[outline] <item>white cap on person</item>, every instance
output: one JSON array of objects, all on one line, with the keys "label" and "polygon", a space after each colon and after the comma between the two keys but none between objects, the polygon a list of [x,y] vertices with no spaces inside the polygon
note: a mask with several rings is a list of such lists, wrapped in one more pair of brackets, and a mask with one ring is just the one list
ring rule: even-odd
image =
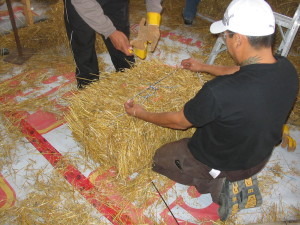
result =
[{"label": "white cap on person", "polygon": [[223,32],[226,30],[234,31],[233,32],[248,36],[264,36],[272,34],[275,32],[275,19],[274,14],[271,8],[268,3],[263,0],[233,0],[229,5],[224,15],[223,20],[218,21],[213,23],[210,27],[210,31],[215,34]]}]

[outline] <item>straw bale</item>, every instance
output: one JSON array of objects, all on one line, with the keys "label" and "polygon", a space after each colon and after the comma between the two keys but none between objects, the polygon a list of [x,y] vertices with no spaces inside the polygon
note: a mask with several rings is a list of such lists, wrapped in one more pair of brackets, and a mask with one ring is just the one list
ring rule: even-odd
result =
[{"label": "straw bale", "polygon": [[[149,183],[151,175],[151,167],[153,154],[157,148],[166,143],[177,140],[181,138],[191,136],[193,129],[186,131],[173,130],[160,127],[137,119],[126,115],[123,106],[124,102],[132,98],[138,103],[144,105],[146,109],[157,112],[162,111],[171,111],[180,110],[185,102],[192,97],[193,97],[203,84],[196,74],[189,71],[176,68],[168,67],[157,61],[154,60],[141,62],[131,69],[121,73],[116,73],[110,74],[98,82],[91,85],[83,91],[73,96],[70,100],[70,108],[69,113],[65,117],[73,133],[74,137],[82,144],[85,155],[91,158],[96,162],[100,163],[102,171],[115,167],[117,174],[116,178],[120,187],[131,187],[133,182],[140,186]],[[138,173],[135,179],[127,180],[134,173]]]}]

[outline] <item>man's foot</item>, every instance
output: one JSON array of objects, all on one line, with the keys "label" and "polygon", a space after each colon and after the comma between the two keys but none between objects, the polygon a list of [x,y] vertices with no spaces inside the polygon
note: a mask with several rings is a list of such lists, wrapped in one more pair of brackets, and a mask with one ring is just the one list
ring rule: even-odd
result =
[{"label": "man's foot", "polygon": [[231,182],[226,179],[221,192],[219,201],[220,205],[218,212],[219,216],[222,221],[226,220],[230,215],[236,213],[242,209],[258,207],[262,204],[262,197],[258,185],[257,178],[258,177],[254,176],[247,179],[234,182]]},{"label": "man's foot", "polygon": [[84,84],[79,82],[77,82],[77,87],[80,91],[81,90],[85,89],[88,84]]},{"label": "man's foot", "polygon": [[77,78],[77,88],[83,90],[81,89],[85,89],[87,85],[88,85],[99,80],[99,77],[95,77],[97,78],[89,79],[83,79]]},{"label": "man's foot", "polygon": [[182,12],[182,17],[184,21],[184,24],[187,25],[192,25],[193,21],[193,20],[185,18]]},{"label": "man's foot", "polygon": [[193,20],[184,19],[184,24],[187,25],[192,25],[193,21]]}]

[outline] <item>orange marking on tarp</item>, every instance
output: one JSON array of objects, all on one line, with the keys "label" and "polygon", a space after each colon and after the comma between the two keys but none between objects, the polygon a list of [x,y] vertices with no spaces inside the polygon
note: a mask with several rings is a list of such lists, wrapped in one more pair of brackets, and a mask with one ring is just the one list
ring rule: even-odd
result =
[{"label": "orange marking on tarp", "polygon": [[[215,223],[211,221],[215,221],[219,219],[218,213],[217,212],[219,207],[216,203],[212,203],[208,206],[204,208],[201,209],[193,208],[186,203],[182,196],[178,196],[175,201],[173,201],[169,206],[169,207],[172,211],[175,207],[184,209],[187,212],[193,217],[204,225],[211,225]],[[163,219],[164,217],[164,222],[169,225],[175,225],[173,217],[170,214],[168,209],[166,209],[160,214]],[[183,220],[177,217],[179,224],[192,225],[196,225],[199,223],[195,223]]]},{"label": "orange marking on tarp", "polygon": [[116,174],[115,168],[113,167],[107,171],[105,172],[107,173],[102,173],[97,170],[94,171],[90,173],[90,176],[89,174],[88,178],[94,185],[97,185],[97,182],[101,180],[105,179],[109,177],[115,176]]},{"label": "orange marking on tarp", "polygon": [[1,173],[0,176],[0,208],[1,210],[6,209],[14,205],[16,200],[16,194],[14,190],[11,186],[2,175]]},{"label": "orange marking on tarp", "polygon": [[[26,136],[26,137],[31,143],[49,162],[52,166],[56,168],[60,168],[60,172],[69,183],[74,186],[77,191],[101,213],[109,220],[114,224],[134,224],[129,216],[123,212],[120,208],[115,205],[111,203],[111,201],[107,196],[103,195],[102,191],[98,189],[78,170],[72,165],[64,161],[62,155],[40,134],[27,122],[25,120],[21,120],[20,126],[22,131]],[[99,200],[99,196],[105,202],[103,203]]]},{"label": "orange marking on tarp", "polygon": [[42,82],[42,83],[47,84],[48,84],[58,81],[58,77],[60,76],[53,76],[51,77],[50,77],[47,79],[43,81]]},{"label": "orange marking on tarp", "polygon": [[103,171],[101,174],[100,170],[96,170],[91,173],[88,177],[89,180],[97,187],[101,188],[101,189],[106,196],[109,196],[110,200],[116,204],[119,204],[126,205],[126,210],[127,214],[131,217],[135,225],[136,224],[140,224],[141,219],[142,219],[144,224],[151,225],[153,224],[153,221],[152,221],[143,214],[143,210],[146,208],[142,208],[136,207],[122,196],[122,193],[120,193],[116,191],[117,189],[116,185],[112,182],[106,182],[107,179],[114,177],[117,175],[116,169],[115,167],[111,167],[110,169],[103,173]]},{"label": "orange marking on tarp", "polygon": [[57,115],[54,114],[50,112],[47,112],[39,110],[38,111],[32,114],[28,115],[28,118],[27,116],[26,120],[32,127],[36,129],[39,133],[44,134],[58,127],[64,123],[63,118],[57,118]]},{"label": "orange marking on tarp", "polygon": [[191,46],[195,46],[199,48],[202,48],[202,41],[196,41],[191,38],[187,38],[181,35],[176,34],[172,32],[166,31],[161,31],[161,37],[164,38],[168,38],[173,41],[175,41]]},{"label": "orange marking on tarp", "polygon": [[161,37],[163,38],[168,36],[169,34],[169,32],[167,31],[161,31],[160,34]]},{"label": "orange marking on tarp", "polygon": [[73,72],[65,74],[61,75],[67,78],[67,79],[71,81],[75,81],[75,73]]},{"label": "orange marking on tarp", "polygon": [[14,87],[19,86],[21,82],[16,80],[13,80],[9,82],[8,85],[10,87]]},{"label": "orange marking on tarp", "polygon": [[[14,7],[13,8],[13,12],[16,13],[21,12],[24,16],[24,6],[16,6]],[[9,16],[9,12],[6,10],[4,11],[0,11],[0,17]],[[34,16],[40,16],[32,10],[30,10]]]},{"label": "orange marking on tarp", "polygon": [[[71,77],[63,75],[66,79],[67,77],[67,82],[65,82],[62,84],[58,86],[53,88],[49,91],[44,93],[45,94],[40,95],[40,97],[44,97],[54,93],[59,90],[63,87],[69,85],[69,84],[74,82],[75,78],[71,79],[68,78],[72,78]],[[57,78],[60,76],[53,76],[55,77],[51,77],[44,82],[48,82],[44,84],[50,84],[58,80]]]},{"label": "orange marking on tarp", "polygon": [[188,45],[194,40],[191,38],[185,38],[181,36],[179,39],[180,42]]},{"label": "orange marking on tarp", "polygon": [[[62,112],[68,112],[69,111],[69,107],[67,106],[62,105],[58,104],[54,104],[56,105],[54,106]],[[64,118],[59,118],[63,123],[66,122],[62,119]]]},{"label": "orange marking on tarp", "polygon": [[19,122],[21,119],[25,119],[29,116],[27,115],[31,115],[28,112],[24,111],[18,111],[13,113],[11,112],[4,112],[4,114],[7,118],[11,119],[12,122],[14,122],[14,125],[17,126],[19,125]]},{"label": "orange marking on tarp", "polygon": [[191,197],[196,198],[200,196],[201,195],[194,186],[190,186],[187,190],[187,192]]},{"label": "orange marking on tarp", "polygon": [[59,80],[58,79],[59,77],[63,77],[67,80],[69,81],[66,82],[67,84],[73,82],[75,79],[75,74],[73,73],[69,73],[67,74],[60,75],[56,75],[49,77],[49,78],[42,81],[42,83],[46,84],[50,84],[55,82]]}]

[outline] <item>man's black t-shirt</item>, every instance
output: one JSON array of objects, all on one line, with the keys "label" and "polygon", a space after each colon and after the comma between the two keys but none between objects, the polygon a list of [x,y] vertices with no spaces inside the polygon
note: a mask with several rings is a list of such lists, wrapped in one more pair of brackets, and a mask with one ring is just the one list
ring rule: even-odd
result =
[{"label": "man's black t-shirt", "polygon": [[280,143],[282,135],[282,128],[287,118],[296,98],[298,90],[298,78],[296,70],[290,62],[284,57],[279,57],[276,63],[272,64],[254,64],[241,67],[239,71],[231,75],[220,76],[206,83],[193,99],[186,103],[184,107],[184,113],[187,119],[197,128],[188,145],[189,149],[196,159],[210,167],[223,171],[248,169],[257,165],[265,159],[270,156],[274,147]]}]

